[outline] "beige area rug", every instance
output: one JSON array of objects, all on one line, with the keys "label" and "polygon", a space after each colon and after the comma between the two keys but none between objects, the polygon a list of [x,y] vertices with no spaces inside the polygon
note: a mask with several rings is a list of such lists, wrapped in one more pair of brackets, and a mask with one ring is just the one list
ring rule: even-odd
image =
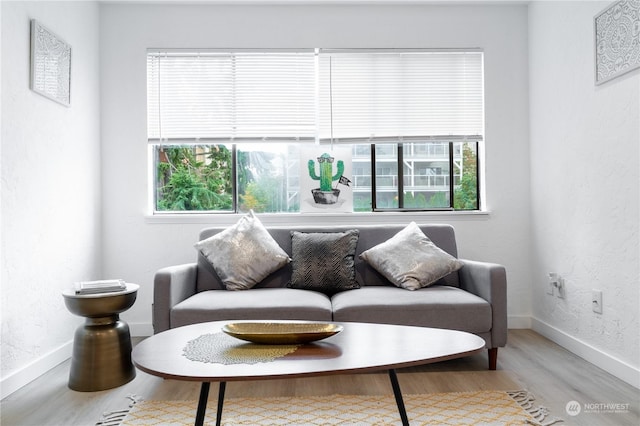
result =
[{"label": "beige area rug", "polygon": [[[400,425],[399,413],[393,395],[372,396],[350,395],[334,395],[313,397],[243,398],[230,398],[225,400],[221,424],[228,426],[243,425],[259,426],[266,425],[363,425]],[[501,391],[480,391],[478,392],[440,393],[404,396],[405,405],[411,425],[550,425],[563,421],[558,418],[552,417],[544,407],[536,407],[535,398],[526,391],[507,392]],[[140,401],[133,397],[130,410],[106,414],[96,426],[194,425],[197,401]],[[216,401],[209,400],[205,425],[215,425]]]}]

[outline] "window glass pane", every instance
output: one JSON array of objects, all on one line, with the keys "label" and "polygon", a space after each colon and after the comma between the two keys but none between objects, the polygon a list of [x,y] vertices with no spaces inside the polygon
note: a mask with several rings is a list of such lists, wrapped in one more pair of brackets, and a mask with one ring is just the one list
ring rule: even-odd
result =
[{"label": "window glass pane", "polygon": [[365,211],[368,212],[372,210],[372,202],[371,193],[372,187],[371,164],[371,144],[358,144],[353,146],[352,158],[353,190],[353,205],[354,211],[359,212]]},{"label": "window glass pane", "polygon": [[297,144],[271,144],[258,143],[254,144],[240,144],[237,149],[238,167],[238,195],[239,211],[246,212],[252,209],[257,213],[299,212],[299,189],[299,148]]},{"label": "window glass pane", "polygon": [[403,144],[404,190],[404,208],[416,208],[420,209],[433,208],[450,208],[449,183],[449,142],[425,142],[423,143],[407,143]]},{"label": "window glass pane", "polygon": [[454,143],[454,169],[456,172],[455,177],[454,200],[454,208],[457,210],[476,210],[479,208],[478,203],[478,177],[477,156],[478,142],[462,142],[460,143]]},{"label": "window glass pane", "polygon": [[398,167],[397,144],[379,144],[375,146],[375,167],[376,191],[375,195],[376,199],[376,207],[382,209],[399,207],[399,202],[398,195],[399,191],[398,184]]},{"label": "window glass pane", "polygon": [[156,211],[233,211],[233,187],[231,150],[224,145],[210,145],[154,146],[154,159],[156,174]]}]

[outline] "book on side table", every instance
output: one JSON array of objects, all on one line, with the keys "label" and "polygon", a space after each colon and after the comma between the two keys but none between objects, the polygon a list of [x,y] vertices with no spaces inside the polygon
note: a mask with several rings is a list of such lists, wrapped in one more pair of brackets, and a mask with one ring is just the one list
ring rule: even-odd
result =
[{"label": "book on side table", "polygon": [[75,292],[77,295],[90,294],[95,294],[122,291],[126,289],[126,284],[124,280],[118,279],[113,279],[109,280],[83,281],[74,283]]}]

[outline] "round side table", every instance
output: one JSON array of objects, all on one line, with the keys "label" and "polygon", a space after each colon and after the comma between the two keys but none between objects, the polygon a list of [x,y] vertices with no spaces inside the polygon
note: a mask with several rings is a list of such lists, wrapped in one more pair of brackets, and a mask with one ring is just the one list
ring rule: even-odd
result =
[{"label": "round side table", "polygon": [[123,385],[135,378],[136,372],[131,360],[132,347],[129,326],[119,318],[119,314],[130,308],[135,302],[139,285],[127,283],[125,290],[117,292],[79,295],[72,288],[62,292],[68,310],[72,313],[86,318],[85,323],[76,329],[74,339],[73,352],[68,385],[70,389],[78,391],[96,391],[108,389]]}]

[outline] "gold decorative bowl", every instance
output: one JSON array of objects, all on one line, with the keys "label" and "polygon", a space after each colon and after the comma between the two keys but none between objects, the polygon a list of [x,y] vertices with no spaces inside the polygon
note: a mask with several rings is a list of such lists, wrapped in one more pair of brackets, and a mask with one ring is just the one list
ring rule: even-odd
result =
[{"label": "gold decorative bowl", "polygon": [[264,344],[301,344],[308,343],[324,339],[343,331],[343,326],[330,323],[296,322],[241,322],[239,323],[230,323],[223,326],[222,331],[229,335],[239,339],[255,343]]}]

